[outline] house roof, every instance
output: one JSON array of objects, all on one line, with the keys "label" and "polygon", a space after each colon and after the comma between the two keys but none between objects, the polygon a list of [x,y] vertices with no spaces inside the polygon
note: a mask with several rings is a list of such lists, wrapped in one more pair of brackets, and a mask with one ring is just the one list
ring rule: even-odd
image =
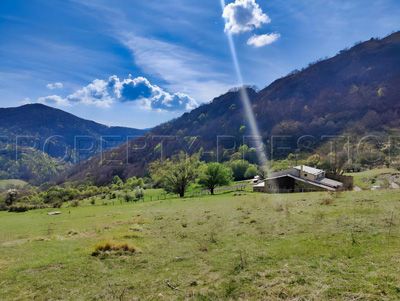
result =
[{"label": "house roof", "polygon": [[[331,186],[326,184],[321,181],[313,181],[295,176],[291,174],[287,174],[278,176],[269,178],[265,179],[267,180],[275,180],[275,179],[287,177],[292,178],[296,180],[318,187],[331,191],[336,191],[335,186]],[[338,182],[336,183],[343,184],[339,182]],[[335,180],[334,182],[336,182]]]},{"label": "house roof", "polygon": [[253,186],[254,187],[262,188],[265,187],[265,182],[263,181]]},{"label": "house roof", "polygon": [[316,168],[311,167],[304,165],[300,166],[293,167],[296,169],[300,171],[303,170],[303,172],[308,173],[314,175],[319,175],[323,173],[324,173],[324,171]]},{"label": "house roof", "polygon": [[343,183],[340,182],[332,179],[326,178],[323,179],[319,181],[319,182],[325,185],[326,185],[337,188],[343,186]]},{"label": "house roof", "polygon": [[[275,180],[275,179],[287,177],[295,179],[296,181],[300,181],[315,186],[328,190],[333,191],[343,186],[343,183],[332,179],[326,178],[325,176],[315,178],[318,180],[311,180],[301,176],[301,170],[306,173],[311,174],[316,176],[325,175],[324,171],[319,169],[303,165],[304,166],[297,166],[293,168],[285,170],[278,172],[273,173],[265,180]],[[262,182],[254,187],[264,187]]]}]

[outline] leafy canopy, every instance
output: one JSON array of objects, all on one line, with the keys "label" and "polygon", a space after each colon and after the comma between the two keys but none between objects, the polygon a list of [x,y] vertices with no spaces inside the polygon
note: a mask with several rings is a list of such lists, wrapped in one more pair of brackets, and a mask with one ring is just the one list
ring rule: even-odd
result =
[{"label": "leafy canopy", "polygon": [[184,197],[186,191],[189,185],[194,182],[197,177],[199,162],[198,155],[190,156],[183,152],[176,156],[175,155],[172,159],[168,159],[163,161],[159,160],[151,163],[149,169],[151,177],[154,181],[162,187],[168,192],[176,193],[180,195],[180,197]]},{"label": "leafy canopy", "polygon": [[232,170],[228,167],[222,164],[218,163],[209,163],[203,165],[200,170],[199,184],[211,191],[211,194],[214,194],[214,189],[218,186],[228,185],[233,179]]}]

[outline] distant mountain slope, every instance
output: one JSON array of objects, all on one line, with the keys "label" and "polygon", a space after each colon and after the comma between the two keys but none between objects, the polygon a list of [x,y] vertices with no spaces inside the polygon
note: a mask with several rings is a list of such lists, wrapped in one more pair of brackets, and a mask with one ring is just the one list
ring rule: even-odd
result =
[{"label": "distant mountain slope", "polygon": [[[338,55],[330,59],[319,62],[302,71],[278,80],[268,87],[261,91],[254,106],[260,126],[263,130],[277,134],[283,133],[325,135],[325,134],[340,133],[346,130],[354,130],[361,134],[367,131],[400,127],[399,113],[400,107],[400,31],[381,40],[375,39],[362,43],[348,50],[343,51]],[[288,132],[288,124],[292,126]]]},{"label": "distant mountain slope", "polygon": [[69,166],[64,161],[60,161],[40,151],[33,148],[21,147],[17,149],[13,146],[9,145],[0,149],[0,180],[15,179],[23,180],[35,185],[39,185],[48,181],[53,180],[58,177],[61,172],[65,170]]},{"label": "distant mountain slope", "polygon": [[[127,137],[141,135],[147,131],[122,127],[110,127],[91,121],[80,118],[64,111],[40,104],[29,104],[23,106],[12,108],[0,108],[0,143],[3,144],[13,145],[17,144],[22,146],[33,147],[44,152],[53,157],[59,157],[69,161],[74,161],[77,156],[86,158],[100,150],[100,137],[105,136],[117,136],[113,143],[107,142],[103,143],[103,148],[107,148],[126,142]],[[79,154],[74,150],[75,146],[82,149],[93,147],[91,151],[83,151]]]},{"label": "distant mountain slope", "polygon": [[[315,63],[304,69],[276,81],[269,86],[257,93],[253,89],[248,89],[253,108],[262,135],[266,138],[270,135],[291,135],[295,137],[303,135],[313,135],[317,136],[339,134],[345,132],[361,134],[369,132],[400,128],[400,31],[381,40],[372,39],[342,52],[335,57]],[[107,153],[114,159],[113,163],[99,162],[99,158],[93,158],[72,169],[66,178],[70,180],[79,180],[88,175],[97,183],[106,183],[115,173],[123,177],[144,174],[148,163],[162,155],[168,156],[182,150],[194,151],[203,148],[209,156],[216,157],[218,139],[225,135],[227,139],[239,143],[243,142],[243,135],[249,134],[238,92],[229,92],[177,119],[154,128],[149,134],[145,146],[127,154],[128,144]],[[164,142],[160,147],[160,136],[176,136],[176,139],[164,137]],[[197,140],[189,137],[198,136]]]}]

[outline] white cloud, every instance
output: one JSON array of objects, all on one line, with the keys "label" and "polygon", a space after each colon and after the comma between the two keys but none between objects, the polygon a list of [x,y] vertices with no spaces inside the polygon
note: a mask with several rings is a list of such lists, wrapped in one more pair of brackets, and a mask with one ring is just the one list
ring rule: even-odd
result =
[{"label": "white cloud", "polygon": [[40,103],[52,105],[61,106],[69,106],[70,104],[68,101],[60,96],[56,95],[51,95],[47,96],[38,98],[37,102],[38,101]]},{"label": "white cloud", "polygon": [[20,100],[20,104],[25,105],[35,103],[30,99],[32,98],[27,97],[25,98],[21,101]]},{"label": "white cloud", "polygon": [[255,0],[236,0],[236,1],[225,6],[222,17],[225,19],[225,31],[232,34],[236,34],[251,31],[254,29],[259,28],[263,25],[271,22],[270,18],[265,14]]},{"label": "white cloud", "polygon": [[47,88],[51,90],[57,89],[61,89],[63,88],[63,84],[60,82],[53,82],[55,83],[50,83],[46,85]]},{"label": "white cloud", "polygon": [[99,79],[95,79],[92,83],[78,90],[72,94],[66,97],[67,102],[71,102],[82,103],[88,105],[95,105],[101,107],[109,107],[114,101],[113,92],[109,86],[109,82],[104,80]]},{"label": "white cloud", "polygon": [[140,101],[146,108],[151,109],[173,111],[182,111],[191,110],[198,106],[196,101],[188,95],[179,92],[175,93],[169,93],[158,86],[150,83],[146,78],[142,77],[132,78],[130,75],[128,78],[121,81],[118,77],[112,76],[109,80],[109,84],[114,87],[114,91],[119,101],[124,102]]},{"label": "white cloud", "polygon": [[272,44],[280,38],[280,34],[274,33],[270,34],[254,35],[248,39],[247,44],[248,45],[256,47],[261,47]]},{"label": "white cloud", "polygon": [[52,95],[38,98],[38,102],[61,106],[66,106],[78,103],[88,105],[93,105],[99,107],[110,107],[116,103],[136,102],[140,106],[147,109],[166,111],[185,111],[193,109],[198,105],[196,101],[186,94],[178,92],[176,93],[169,93],[158,86],[151,84],[145,77],[138,77],[134,78],[131,76],[122,80],[114,75],[105,80],[100,79],[96,79],[86,86],[63,98],[58,95]]}]

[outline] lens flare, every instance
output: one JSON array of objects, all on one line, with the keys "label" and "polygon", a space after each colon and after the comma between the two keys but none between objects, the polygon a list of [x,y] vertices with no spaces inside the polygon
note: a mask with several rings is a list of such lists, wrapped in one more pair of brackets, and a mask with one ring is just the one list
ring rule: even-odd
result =
[{"label": "lens flare", "polygon": [[[251,133],[254,140],[257,152],[258,159],[260,164],[264,171],[265,175],[269,175],[270,169],[268,165],[269,163],[266,155],[264,151],[264,147],[262,141],[262,137],[260,134],[251,104],[247,89],[244,85],[243,77],[242,74],[237,55],[236,47],[235,46],[231,32],[226,32],[227,37],[232,58],[238,82],[240,89],[240,96],[244,109],[247,120],[250,126]],[[219,0],[223,11],[226,5],[225,0]]]}]

